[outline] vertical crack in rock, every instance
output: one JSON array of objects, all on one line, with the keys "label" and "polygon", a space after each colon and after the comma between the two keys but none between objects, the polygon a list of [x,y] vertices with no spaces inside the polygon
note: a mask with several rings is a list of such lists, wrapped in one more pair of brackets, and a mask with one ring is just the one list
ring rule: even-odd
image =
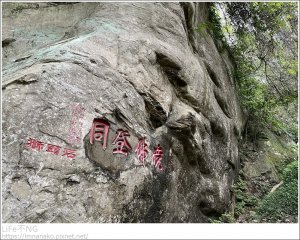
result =
[{"label": "vertical crack in rock", "polygon": [[204,64],[205,62],[205,66],[207,71],[210,78],[217,87],[220,88],[221,86],[220,81],[215,73],[207,62],[205,60]]},{"label": "vertical crack in rock", "polygon": [[185,81],[178,76],[181,69],[181,67],[167,56],[161,53],[156,52],[156,56],[157,62],[162,68],[168,77],[171,83],[177,88],[179,88],[186,87],[187,85],[186,81]]},{"label": "vertical crack in rock", "polygon": [[221,88],[220,80],[212,69],[210,65],[205,61],[204,62],[205,66],[207,71],[210,78],[217,88],[214,87],[213,90],[215,98],[218,104],[223,112],[228,118],[232,118],[232,114],[230,112],[229,107],[224,97],[224,93],[222,91],[221,93],[222,86]]},{"label": "vertical crack in rock", "polygon": [[140,94],[143,98],[145,103],[146,111],[147,111],[149,115],[149,119],[153,128],[157,128],[165,124],[167,117],[166,113],[159,102],[152,97],[151,95],[144,93],[140,93]]},{"label": "vertical crack in rock", "polygon": [[217,102],[224,114],[226,116],[231,119],[232,117],[227,103],[225,99],[221,95],[221,94],[218,90],[214,90],[214,95]]},{"label": "vertical crack in rock", "polygon": [[[187,92],[187,87],[188,85],[186,80],[184,80],[183,76],[180,75],[181,67],[174,61],[169,57],[161,53],[156,53],[157,58],[157,62],[161,67],[163,71],[166,75],[170,83],[171,83],[175,90],[176,96],[182,101],[188,105],[195,109],[196,112],[201,112],[198,101],[192,96]],[[204,114],[203,111],[202,114]]]},{"label": "vertical crack in rock", "polygon": [[119,122],[124,124],[129,130],[130,128],[127,122],[129,121],[126,117],[117,106],[113,111],[113,114]]},{"label": "vertical crack in rock", "polygon": [[225,130],[220,124],[215,121],[212,121],[210,122],[211,126],[211,130],[213,135],[221,139],[225,139],[226,138],[226,134]]},{"label": "vertical crack in rock", "polygon": [[190,43],[194,52],[197,52],[196,44],[195,40],[194,31],[194,26],[195,28],[193,21],[194,19],[195,7],[193,2],[181,2],[180,4],[184,12],[185,21],[187,29],[187,36]]},{"label": "vertical crack in rock", "polygon": [[201,173],[206,174],[210,174],[211,172],[207,160],[209,156],[205,156],[204,152],[201,146],[198,146],[194,136],[196,130],[196,126],[195,117],[191,114],[181,117],[175,121],[170,122],[170,121],[166,123],[167,127],[171,130],[172,134],[180,141],[183,146],[184,151],[183,155],[191,166],[198,166]]}]

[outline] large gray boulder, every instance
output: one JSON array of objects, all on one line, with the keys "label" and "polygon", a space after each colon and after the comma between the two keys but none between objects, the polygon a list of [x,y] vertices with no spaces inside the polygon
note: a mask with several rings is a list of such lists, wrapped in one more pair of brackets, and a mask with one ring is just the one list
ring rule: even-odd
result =
[{"label": "large gray boulder", "polygon": [[[3,222],[33,223],[78,222],[206,222],[219,216],[230,208],[232,195],[230,189],[239,167],[238,152],[238,142],[243,126],[243,120],[237,97],[233,75],[233,67],[226,52],[219,52],[212,37],[207,33],[199,33],[194,29],[208,19],[208,3],[77,3],[69,4],[47,3],[3,3],[2,41],[3,63],[2,95],[3,107],[3,141],[2,178]],[[92,124],[95,119],[101,119],[110,124],[105,151],[102,142],[90,140]],[[127,130],[130,136],[126,137],[131,150],[127,148],[128,155],[112,152],[123,145],[114,144],[118,129]],[[142,137],[146,141],[148,152],[144,165],[138,158],[135,148]],[[163,152],[160,169],[153,164],[154,150],[159,144]],[[65,149],[75,150],[76,157],[72,152],[67,153]]]}]

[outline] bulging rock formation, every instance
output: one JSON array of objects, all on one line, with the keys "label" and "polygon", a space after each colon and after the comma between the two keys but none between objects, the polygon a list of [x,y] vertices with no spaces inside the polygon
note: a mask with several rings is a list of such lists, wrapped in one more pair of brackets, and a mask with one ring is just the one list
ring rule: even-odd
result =
[{"label": "bulging rock formation", "polygon": [[[227,53],[218,51],[214,39],[207,33],[196,32],[196,27],[208,20],[208,3],[3,3],[3,39],[2,43],[3,61],[2,98],[3,102],[2,165],[3,186],[2,190],[3,222],[40,223],[158,222],[205,222],[218,217],[230,208],[232,199],[231,187],[239,167],[238,142],[243,126],[243,116],[238,102],[233,75],[233,66]],[[137,146],[143,146],[144,152]]]}]

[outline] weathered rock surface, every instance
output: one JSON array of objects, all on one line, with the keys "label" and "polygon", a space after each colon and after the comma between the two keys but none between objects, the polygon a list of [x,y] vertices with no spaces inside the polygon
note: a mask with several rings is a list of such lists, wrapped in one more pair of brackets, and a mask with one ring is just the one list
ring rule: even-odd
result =
[{"label": "weathered rock surface", "polygon": [[[231,186],[238,169],[238,141],[243,125],[242,116],[237,99],[232,74],[233,68],[226,52],[220,54],[210,34],[201,35],[193,30],[202,22],[207,21],[208,7],[206,3],[88,3],[60,4],[38,3],[3,3],[3,80],[2,84],[3,102],[3,182],[2,193],[4,222],[198,222],[207,222],[209,218],[215,218],[230,208],[231,200]],[[105,118],[110,124],[108,146],[104,152],[100,143],[90,144],[89,131],[95,118]],[[82,120],[80,145],[72,146],[68,139],[68,131],[72,117],[72,106],[79,103],[85,112]],[[58,145],[64,148],[76,149],[76,159],[47,152],[28,149],[26,145],[30,137],[46,143]],[[129,142],[133,149],[127,157],[120,154],[114,154],[112,142],[118,128],[127,129],[130,135]],[[134,148],[141,137],[146,137],[149,153],[145,166],[138,161]],[[165,169],[161,172],[153,167],[151,158],[156,145],[161,144],[164,152],[163,165]]]},{"label": "weathered rock surface", "polygon": [[[240,156],[242,172],[242,176],[247,182],[252,194],[258,197],[262,197],[269,193],[273,187],[280,183],[280,176],[276,170],[282,166],[282,162],[291,162],[295,159],[297,159],[298,153],[297,148],[297,144],[286,137],[283,136],[279,137],[266,128],[257,132],[257,140],[252,143],[246,143],[241,146],[240,151]],[[250,132],[256,126],[252,126],[251,122]]]}]

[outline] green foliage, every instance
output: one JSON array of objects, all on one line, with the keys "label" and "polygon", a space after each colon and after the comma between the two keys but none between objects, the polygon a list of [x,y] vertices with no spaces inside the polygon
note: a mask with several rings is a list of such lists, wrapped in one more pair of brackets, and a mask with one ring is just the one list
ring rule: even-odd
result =
[{"label": "green foliage", "polygon": [[283,171],[283,184],[275,192],[271,193],[264,198],[260,204],[258,210],[259,217],[262,218],[267,219],[267,221],[273,222],[278,220],[282,220],[290,216],[298,216],[298,163],[299,162],[295,161],[290,164],[286,166],[286,167]]},{"label": "green foliage", "polygon": [[222,41],[229,51],[235,63],[235,76],[242,105],[249,111],[250,118],[280,134],[286,134],[297,140],[297,133],[295,125],[291,126],[291,122],[286,118],[292,118],[293,123],[296,123],[297,110],[291,111],[288,117],[282,111],[278,115],[278,108],[287,107],[297,104],[298,54],[298,21],[297,16],[298,14],[297,3],[291,2],[241,2],[229,2],[225,3],[214,3],[210,10],[209,19],[215,26],[213,30],[214,37]]},{"label": "green foliage", "polygon": [[204,36],[207,36],[208,35],[207,31],[209,31],[213,29],[213,24],[209,22],[206,22],[199,24],[197,28],[194,30],[197,31],[200,35]]},{"label": "green foliage", "polygon": [[244,213],[246,207],[253,207],[257,205],[258,203],[258,199],[254,196],[250,194],[247,190],[247,185],[245,181],[240,178],[239,179],[235,185],[233,187],[233,191],[236,197],[236,205],[234,210],[234,214],[236,218],[237,217],[241,214]]},{"label": "green foliage", "polygon": [[283,181],[287,183],[290,182],[294,181],[295,179],[297,182],[298,178],[298,161],[294,161],[286,167],[283,172]]},{"label": "green foliage", "polygon": [[[220,52],[221,52],[226,49],[229,49],[224,33],[224,30],[222,25],[221,24],[221,18],[220,13],[217,8],[217,5],[212,4],[209,9],[208,22],[209,23],[206,23],[208,26],[209,33],[213,36],[217,47]],[[222,43],[220,45],[216,40],[218,40]]]},{"label": "green foliage", "polygon": [[298,142],[298,124],[297,115],[294,114],[297,113],[298,106],[297,102],[293,103],[290,103],[287,107],[285,106],[278,106],[271,112],[273,112],[273,116],[277,116],[272,118],[271,119],[270,121],[272,128],[270,129],[278,135],[284,135],[282,134],[289,136],[290,139],[294,140],[294,142]]},{"label": "green foliage", "polygon": [[225,213],[221,215],[218,220],[213,220],[209,221],[212,223],[235,223],[236,221],[233,215],[234,214],[229,213]]}]

